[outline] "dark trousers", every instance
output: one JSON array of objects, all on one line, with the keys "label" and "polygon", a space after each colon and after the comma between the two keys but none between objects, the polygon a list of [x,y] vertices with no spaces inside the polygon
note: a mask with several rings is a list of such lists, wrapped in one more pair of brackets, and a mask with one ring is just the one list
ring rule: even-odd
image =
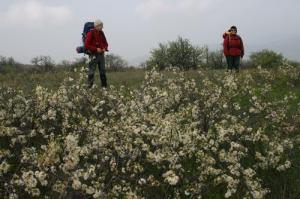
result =
[{"label": "dark trousers", "polygon": [[94,75],[96,70],[97,64],[98,66],[100,76],[101,84],[102,87],[107,87],[107,81],[106,77],[105,62],[104,53],[100,53],[102,54],[97,54],[92,56],[88,66],[88,87],[91,88],[93,84],[94,80]]},{"label": "dark trousers", "polygon": [[229,64],[230,60],[229,62],[230,57],[229,59],[230,56],[227,55],[225,56],[227,65],[227,70],[229,70],[230,66],[230,62]]},{"label": "dark trousers", "polygon": [[236,69],[234,70],[239,71],[240,63],[240,56],[226,56],[227,63],[228,67],[228,70],[231,70]]}]

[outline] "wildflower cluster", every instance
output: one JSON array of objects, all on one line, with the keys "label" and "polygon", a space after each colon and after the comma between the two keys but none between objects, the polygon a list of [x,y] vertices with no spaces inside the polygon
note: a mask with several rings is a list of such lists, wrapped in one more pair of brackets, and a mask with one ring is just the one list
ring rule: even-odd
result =
[{"label": "wildflower cluster", "polygon": [[[200,71],[197,79],[186,78],[183,74],[175,70],[170,78],[154,70],[148,73],[143,84],[139,89],[131,90],[124,87],[118,88],[85,90],[83,75],[77,83],[72,79],[67,79],[56,92],[37,85],[34,96],[27,97],[23,92],[1,87],[0,98],[0,198],[70,198],[74,197],[117,198],[207,198],[216,193],[223,197],[263,198],[272,191],[267,185],[264,173],[269,171],[284,172],[293,166],[290,155],[299,144],[300,110],[299,104],[292,107],[297,98],[293,92],[277,98],[271,97],[275,88],[271,83],[277,77],[270,72],[261,70],[256,75],[246,74],[238,76],[231,74],[213,74],[209,77]],[[300,76],[298,70],[286,67],[282,69],[284,75],[292,74],[288,84],[295,85]],[[262,84],[257,84],[257,76]]]}]

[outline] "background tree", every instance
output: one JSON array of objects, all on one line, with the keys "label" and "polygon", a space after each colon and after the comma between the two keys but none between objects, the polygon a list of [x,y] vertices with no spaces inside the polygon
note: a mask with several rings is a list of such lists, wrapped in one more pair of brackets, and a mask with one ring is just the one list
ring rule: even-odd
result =
[{"label": "background tree", "polygon": [[209,47],[206,45],[205,44],[202,48],[203,54],[203,61],[204,59],[203,64],[203,65],[207,67],[209,64]]},{"label": "background tree", "polygon": [[64,60],[60,62],[57,66],[64,68],[70,68],[72,66],[72,62],[67,60]]},{"label": "background tree", "polygon": [[148,60],[146,64],[151,67],[156,66],[161,70],[163,70],[170,66],[168,55],[168,48],[169,48],[167,44],[164,44],[160,43],[158,48],[152,50],[151,52],[151,56],[149,60]]},{"label": "background tree", "polygon": [[151,67],[156,66],[161,70],[163,70],[167,68],[168,67],[175,67],[180,69],[183,70],[195,69],[201,65],[203,61],[203,49],[192,45],[190,41],[187,39],[183,39],[182,37],[178,37],[177,41],[172,41],[165,44],[160,43],[158,48],[154,49],[151,51],[151,55],[148,61],[147,60],[147,65]]},{"label": "background tree", "polygon": [[201,58],[202,53],[201,49],[192,45],[188,39],[184,39],[180,37],[175,41],[173,41],[169,43],[168,56],[169,61],[171,66],[179,68],[183,70],[196,69],[198,66],[202,61],[202,56]]},{"label": "background tree", "polygon": [[14,72],[23,71],[24,68],[23,65],[15,61],[13,57],[8,57],[0,56],[0,73],[7,73]]},{"label": "background tree", "polygon": [[72,62],[71,66],[71,70],[83,68],[81,67],[87,67],[88,59],[85,55],[84,57],[74,59],[76,60]]},{"label": "background tree", "polygon": [[218,69],[224,68],[225,66],[225,62],[226,64],[225,58],[223,54],[223,50],[221,48],[220,50],[216,50],[214,51],[208,52],[207,59],[207,66],[211,68]]},{"label": "background tree", "polygon": [[300,62],[299,61],[291,60],[287,60],[288,64],[292,66],[295,66],[300,67]]},{"label": "background tree", "polygon": [[144,61],[140,63],[139,63],[137,67],[139,69],[146,69],[147,67],[147,63],[148,62]]},{"label": "background tree", "polygon": [[41,56],[43,55],[32,58],[31,63],[40,70],[48,72],[49,71],[53,71],[55,66],[55,64],[51,57],[49,56]]},{"label": "background tree", "polygon": [[276,67],[281,65],[284,58],[282,54],[274,52],[274,51],[266,49],[263,49],[263,50],[256,52],[255,52],[250,55],[250,59],[255,66],[259,66],[259,65],[265,68],[271,68]]},{"label": "background tree", "polygon": [[120,71],[126,69],[124,68],[128,68],[128,62],[121,57],[121,56],[114,54],[107,54],[105,58],[106,66],[108,70],[115,71]]},{"label": "background tree", "polygon": [[13,57],[6,57],[0,56],[0,64],[3,65],[14,66],[18,64],[14,59]]}]

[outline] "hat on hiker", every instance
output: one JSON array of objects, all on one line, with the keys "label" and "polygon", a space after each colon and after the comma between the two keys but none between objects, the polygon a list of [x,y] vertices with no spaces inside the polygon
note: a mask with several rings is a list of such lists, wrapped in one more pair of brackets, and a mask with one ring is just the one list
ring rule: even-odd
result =
[{"label": "hat on hiker", "polygon": [[95,28],[97,26],[99,26],[103,25],[103,23],[100,19],[96,19],[98,20],[95,20],[94,24]]},{"label": "hat on hiker", "polygon": [[235,26],[231,26],[230,30],[233,30],[237,31],[237,27]]}]

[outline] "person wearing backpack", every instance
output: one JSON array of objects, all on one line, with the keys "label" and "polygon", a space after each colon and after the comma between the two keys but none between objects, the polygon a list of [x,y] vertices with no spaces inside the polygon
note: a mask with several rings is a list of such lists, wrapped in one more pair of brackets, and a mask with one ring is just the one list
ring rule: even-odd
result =
[{"label": "person wearing backpack", "polygon": [[103,23],[101,20],[97,19],[94,23],[94,28],[93,28],[88,32],[84,41],[84,48],[87,50],[90,57],[90,61],[88,65],[88,88],[92,88],[94,80],[94,75],[96,70],[97,64],[99,70],[101,82],[101,86],[103,87],[107,87],[107,82],[105,66],[105,60],[104,53],[109,50],[108,49],[108,44],[104,33],[102,29],[103,29]]},{"label": "person wearing backpack", "polygon": [[238,35],[237,34],[237,30],[236,26],[232,26],[230,29],[230,34],[226,34],[228,35],[222,38],[224,38],[223,44],[224,52],[225,57],[227,54],[228,65],[228,69],[230,70],[235,69],[236,72],[239,72],[240,63],[240,59],[243,58],[244,54],[244,48],[242,38]]}]

